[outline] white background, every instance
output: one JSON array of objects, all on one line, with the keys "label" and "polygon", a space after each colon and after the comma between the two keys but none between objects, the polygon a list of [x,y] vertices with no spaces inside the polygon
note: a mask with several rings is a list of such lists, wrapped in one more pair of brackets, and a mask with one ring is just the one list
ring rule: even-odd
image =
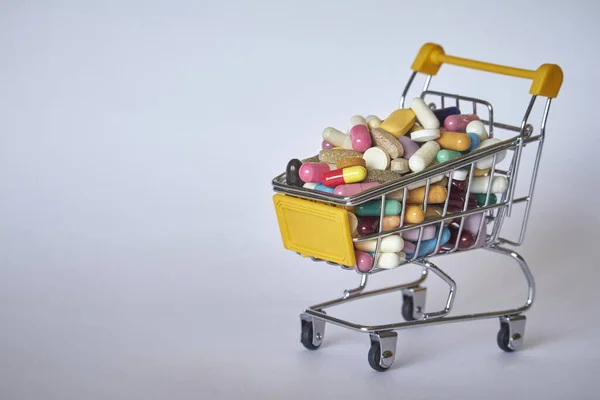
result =
[{"label": "white background", "polygon": [[[591,1],[507,1],[503,2],[431,1],[274,1],[234,2],[172,1],[57,2],[1,1],[0,13],[0,399],[32,399],[393,398],[595,398],[600,361],[597,287],[600,273],[593,251],[598,248],[598,104],[598,3]],[[418,48],[427,41],[441,44],[449,54],[534,69],[544,62],[558,63],[565,71],[564,85],[550,112],[546,144],[527,239],[519,251],[529,261],[538,284],[538,297],[529,314],[523,351],[506,355],[496,347],[497,319],[400,331],[395,367],[381,375],[367,365],[368,336],[328,325],[322,349],[310,353],[299,344],[299,314],[306,306],[334,297],[358,282],[357,274],[311,262],[283,249],[272,203],[271,179],[283,171],[288,160],[318,153],[322,128],[331,125],[345,129],[350,115],[376,113],[382,118],[395,109]],[[480,252],[435,259],[459,283],[455,312],[487,311],[522,304],[525,287],[517,267],[506,258]],[[444,66],[431,88],[486,98],[493,103],[499,121],[518,124],[528,101],[529,82]],[[399,321],[401,297],[397,294],[333,309],[329,312],[367,324]],[[418,275],[414,266],[375,276],[375,285],[398,282]],[[446,293],[438,280],[430,279],[428,309],[440,307]]]}]

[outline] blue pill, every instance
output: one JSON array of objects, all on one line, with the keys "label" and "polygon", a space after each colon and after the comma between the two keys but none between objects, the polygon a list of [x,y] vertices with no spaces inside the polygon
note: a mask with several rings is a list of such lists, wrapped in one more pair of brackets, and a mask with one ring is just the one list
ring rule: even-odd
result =
[{"label": "blue pill", "polygon": [[480,138],[477,134],[473,133],[467,133],[471,141],[471,143],[469,149],[460,153],[465,154],[475,150],[479,146],[480,142]]},{"label": "blue pill", "polygon": [[[439,231],[439,228],[436,232],[436,236],[432,239],[422,241],[418,253],[418,257],[423,257],[428,254],[434,253],[436,249],[435,248]],[[448,227],[443,227],[442,233],[439,244],[440,247],[449,241],[451,235],[450,231]]]},{"label": "blue pill", "polygon": [[322,184],[319,184],[315,186],[314,190],[315,190],[328,193],[334,193],[335,189],[336,188],[330,187],[328,187]]}]

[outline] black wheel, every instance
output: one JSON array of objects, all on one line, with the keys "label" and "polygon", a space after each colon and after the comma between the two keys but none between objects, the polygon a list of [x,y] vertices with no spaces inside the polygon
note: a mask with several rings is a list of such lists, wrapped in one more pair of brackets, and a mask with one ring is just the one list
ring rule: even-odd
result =
[{"label": "black wheel", "polygon": [[375,370],[379,372],[382,372],[387,370],[389,368],[383,367],[379,364],[381,356],[381,353],[380,344],[376,342],[372,343],[371,347],[368,353],[368,361],[370,366]]},{"label": "black wheel", "polygon": [[313,337],[313,330],[312,323],[304,321],[302,321],[301,343],[305,346],[304,347],[310,350],[314,350],[319,349],[320,345],[315,346],[312,341]]},{"label": "black wheel", "polygon": [[414,305],[413,297],[409,296],[403,296],[402,314],[403,318],[407,321],[413,321],[417,319],[413,317]]},{"label": "black wheel", "polygon": [[514,350],[510,348],[509,347],[510,336],[509,325],[507,324],[502,324],[500,329],[497,335],[497,343],[500,348],[501,349],[506,352],[513,352]]}]

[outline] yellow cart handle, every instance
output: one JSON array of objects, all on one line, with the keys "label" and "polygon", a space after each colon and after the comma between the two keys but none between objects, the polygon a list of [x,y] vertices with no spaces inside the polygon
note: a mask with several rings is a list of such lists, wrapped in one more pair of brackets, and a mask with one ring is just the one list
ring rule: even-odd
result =
[{"label": "yellow cart handle", "polygon": [[530,90],[531,95],[538,95],[553,98],[557,97],[559,91],[563,80],[563,74],[561,68],[555,64],[543,64],[536,70],[530,70],[511,67],[478,61],[447,55],[441,46],[433,43],[428,43],[422,46],[411,67],[414,71],[430,75],[436,75],[443,63],[500,74],[529,79],[533,80]]}]

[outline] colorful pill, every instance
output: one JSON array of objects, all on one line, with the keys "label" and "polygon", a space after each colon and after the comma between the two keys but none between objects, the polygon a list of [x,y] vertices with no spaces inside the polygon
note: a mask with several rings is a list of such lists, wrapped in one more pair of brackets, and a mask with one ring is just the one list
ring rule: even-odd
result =
[{"label": "colorful pill", "polygon": [[424,129],[412,132],[410,136],[412,141],[422,143],[438,139],[440,136],[440,131],[437,127],[432,129]]},{"label": "colorful pill", "polygon": [[318,158],[320,162],[331,163],[336,163],[341,160],[348,158],[362,158],[362,154],[353,150],[339,149],[328,149],[326,150],[321,150],[319,153]]},{"label": "colorful pill", "polygon": [[438,119],[429,106],[425,102],[422,98],[418,97],[417,98],[413,98],[410,104],[410,108],[412,109],[421,125],[426,129],[437,129],[440,127],[440,123]]},{"label": "colorful pill", "polygon": [[370,133],[365,120],[362,116],[353,116],[351,119],[351,127],[349,133],[349,137],[351,141],[351,145],[354,150],[361,152],[365,151],[372,146],[372,141]]},{"label": "colorful pill", "polygon": [[403,158],[398,158],[396,159],[391,160],[390,166],[390,170],[397,173],[401,174],[405,174],[411,171],[408,164],[408,160]]},{"label": "colorful pill", "polygon": [[459,240],[458,237],[459,227],[455,226],[449,226],[450,233],[450,237],[447,243],[441,246],[444,250],[450,250],[454,248],[458,239],[458,250],[464,250],[469,248],[475,243],[475,239],[473,235],[468,231],[463,228]]},{"label": "colorful pill", "polygon": [[404,152],[404,148],[399,140],[388,132],[380,128],[376,128],[371,131],[372,140],[375,146],[381,147],[386,153],[388,153],[391,159],[396,159],[403,156]]},{"label": "colorful pill", "polygon": [[444,128],[449,131],[460,132],[465,132],[467,126],[470,122],[475,120],[479,120],[479,117],[475,114],[461,114],[457,115],[452,115],[447,117],[444,122]]},{"label": "colorful pill", "polygon": [[408,160],[420,147],[416,142],[412,141],[409,136],[404,135],[406,136],[400,136],[398,139],[399,141],[402,145],[404,150],[403,154],[403,158]]},{"label": "colorful pill", "polygon": [[338,169],[324,173],[323,176],[323,184],[329,187],[334,187],[345,184],[361,182],[365,179],[367,173],[365,168],[361,166],[354,166],[341,169]]},{"label": "colorful pill", "polygon": [[425,215],[422,208],[416,205],[407,205],[404,216],[405,222],[415,224],[422,222],[425,218]]},{"label": "colorful pill", "polygon": [[439,163],[443,163],[449,161],[462,155],[459,151],[445,149],[439,150],[436,155],[436,158]]},{"label": "colorful pill", "polygon": [[451,115],[456,115],[461,113],[459,108],[454,106],[452,107],[448,107],[440,109],[433,110],[433,113],[437,118],[440,124],[443,125],[444,122],[447,117]]},{"label": "colorful pill", "polygon": [[[467,201],[466,193],[464,192],[451,191],[449,195],[448,203],[450,207],[451,206],[457,207],[461,209],[461,212],[464,206],[466,199]],[[475,197],[472,195],[468,197],[467,209],[476,207],[477,203]]]},{"label": "colorful pill", "polygon": [[315,162],[306,162],[301,165],[299,172],[300,179],[304,182],[321,183],[323,182],[323,175],[328,172],[330,172],[330,168],[329,164],[325,163]]},{"label": "colorful pill", "polygon": [[412,110],[408,109],[398,109],[391,113],[385,120],[381,122],[380,128],[384,129],[394,136],[398,138],[402,136],[412,128],[415,122],[416,116]]},{"label": "colorful pill", "polygon": [[331,149],[335,146],[334,145],[324,140],[323,140],[321,145],[323,150]]},{"label": "colorful pill", "polygon": [[407,254],[408,257],[409,253],[411,255],[413,254],[416,248],[415,244],[414,243],[409,241],[405,241],[404,244],[403,252]]},{"label": "colorful pill", "polygon": [[286,169],[286,184],[293,186],[302,187],[304,183],[300,178],[299,171],[302,165],[301,161],[297,159],[293,159],[288,162]]},{"label": "colorful pill", "polygon": [[346,167],[359,166],[366,167],[366,163],[364,159],[360,158],[347,158],[337,162],[334,166],[336,168],[332,168],[332,170],[346,168]]},{"label": "colorful pill", "polygon": [[[381,208],[381,200],[373,200],[361,204],[356,207],[356,213],[360,216],[380,216]],[[385,202],[384,215],[388,216],[393,215],[399,215],[401,211],[401,203],[396,200],[386,200]]]},{"label": "colorful pill", "polygon": [[469,148],[464,152],[470,152],[476,149],[480,145],[481,141],[480,137],[477,134],[473,133],[467,133],[467,135],[470,139],[470,144]]},{"label": "colorful pill", "polygon": [[477,177],[484,176],[490,172],[490,168],[484,169],[479,169],[475,168],[473,172],[473,176]]},{"label": "colorful pill", "polygon": [[[476,162],[475,164],[476,168],[481,169],[485,169],[490,168],[494,163],[494,157],[490,156]],[[495,145],[501,142],[501,140],[496,138],[491,138],[480,142],[482,143],[478,146],[478,150],[484,148]],[[496,154],[496,163],[501,162],[506,156],[506,151],[503,151]]]},{"label": "colorful pill", "polygon": [[333,194],[334,192],[334,188],[325,186],[325,185],[321,183],[322,184],[317,184],[314,188],[314,190],[324,192]]},{"label": "colorful pill", "polygon": [[383,220],[383,232],[393,230],[399,227],[400,225],[400,216],[396,215],[392,215],[394,216],[385,216]]},{"label": "colorful pill", "polygon": [[341,147],[348,136],[342,132],[332,127],[328,127],[323,130],[322,134],[323,140],[335,146]]},{"label": "colorful pill", "polygon": [[[477,206],[484,206],[486,201],[486,194],[474,194],[474,196],[476,200]],[[487,206],[488,205],[492,205],[497,203],[497,196],[494,194],[490,193]]]},{"label": "colorful pill", "polygon": [[474,121],[469,122],[465,129],[466,133],[473,133],[477,135],[480,139],[480,141],[484,141],[484,140],[488,139],[488,135],[485,126],[482,122],[478,120],[474,120]]},{"label": "colorful pill", "polygon": [[360,236],[366,236],[378,232],[379,228],[379,217],[371,216],[366,216],[359,219],[358,224],[357,230]]},{"label": "colorful pill", "polygon": [[[419,237],[420,228],[415,228],[405,231],[403,231],[401,235],[406,242],[406,240],[413,241],[417,241]],[[429,225],[424,227],[423,226],[423,231],[421,239],[423,240],[427,240],[431,239],[435,237],[436,231],[436,227],[433,225]]]},{"label": "colorful pill", "polygon": [[373,115],[369,115],[366,117],[366,121],[369,128],[372,129],[378,128],[381,126],[382,122],[377,116]]},{"label": "colorful pill", "polygon": [[357,268],[360,272],[367,272],[371,270],[373,266],[373,257],[369,254],[368,253],[357,250],[355,250],[355,256]]},{"label": "colorful pill", "polygon": [[[469,231],[472,235],[476,236],[479,230],[479,226],[481,222],[482,216],[483,218],[483,213],[479,213],[477,214],[473,214],[466,217],[464,217],[464,220],[463,229]],[[460,219],[459,217],[458,223],[460,223]],[[485,223],[483,225],[485,228]]]},{"label": "colorful pill", "polygon": [[419,172],[424,170],[431,164],[440,148],[439,143],[432,141],[426,143],[417,151],[410,157],[409,162],[409,168],[414,172]]},{"label": "colorful pill", "polygon": [[[480,177],[475,177],[471,180],[470,193],[483,194],[487,193],[488,189],[488,185],[490,181],[491,176],[484,176]],[[505,176],[496,176],[492,178],[491,184],[490,193],[505,193],[508,188],[508,182]]]},{"label": "colorful pill", "polygon": [[[437,252],[436,246],[437,240],[437,236],[438,232],[437,229],[434,238],[427,240],[422,240],[419,249],[418,257],[423,257],[430,254]],[[447,243],[450,238],[451,233],[448,227],[444,227],[441,236],[439,244],[440,247]]]},{"label": "colorful pill", "polygon": [[367,190],[380,185],[378,182],[365,182],[363,183],[344,184],[335,187],[335,192],[334,190],[335,195],[340,196],[344,196],[344,197],[353,195]]},{"label": "colorful pill", "polygon": [[398,267],[400,264],[406,260],[406,255],[402,252],[393,253],[389,252],[380,253],[376,262],[375,266],[382,269],[390,269]]},{"label": "colorful pill", "polygon": [[[427,180],[421,180],[423,181],[418,181],[414,183],[407,186],[407,188],[409,191],[417,188],[425,186],[427,184]],[[436,176],[429,178],[430,185],[440,182],[444,179],[445,175],[436,175]]]},{"label": "colorful pill", "polygon": [[385,170],[389,167],[391,159],[389,154],[382,148],[377,146],[367,149],[362,156],[366,163],[366,167],[371,170]]},{"label": "colorful pill", "polygon": [[[447,189],[439,185],[430,185],[428,194],[427,203],[433,204],[437,204],[444,203],[448,194]],[[408,195],[407,204],[418,204],[423,203],[425,195],[425,191],[426,187],[421,187],[416,189],[408,191]]]},{"label": "colorful pill", "polygon": [[[391,234],[393,235],[386,236],[381,239],[380,247],[379,252],[397,252],[401,251],[404,245],[404,241],[400,234]],[[375,252],[377,244],[377,239],[373,239],[360,242],[355,242],[354,245],[355,249],[362,251],[369,252]]]},{"label": "colorful pill", "polygon": [[467,134],[455,132],[444,130],[440,130],[440,137],[436,140],[440,147],[444,149],[459,151],[465,151],[469,149],[471,144],[471,138]]},{"label": "colorful pill", "polygon": [[466,191],[466,186],[467,186],[465,181],[453,180],[451,186],[451,191],[455,191],[462,192]]}]

